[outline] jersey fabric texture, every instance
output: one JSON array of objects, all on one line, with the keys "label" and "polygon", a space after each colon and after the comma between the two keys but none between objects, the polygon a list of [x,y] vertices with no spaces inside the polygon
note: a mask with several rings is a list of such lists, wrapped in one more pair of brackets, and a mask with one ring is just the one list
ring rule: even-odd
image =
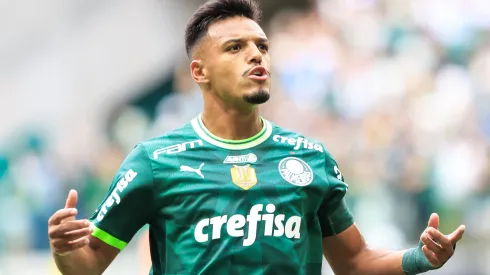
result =
[{"label": "jersey fabric texture", "polygon": [[151,274],[321,274],[322,258],[322,238],[340,233],[353,224],[353,218],[345,204],[343,198],[348,188],[335,161],[322,144],[277,126],[263,119],[263,129],[255,136],[245,140],[235,141],[220,139],[207,130],[200,115],[184,126],[159,137],[138,144],[123,162],[113,181],[107,196],[90,219],[94,228],[93,235],[108,244],[122,250],[142,226],[149,224],[152,264]]}]

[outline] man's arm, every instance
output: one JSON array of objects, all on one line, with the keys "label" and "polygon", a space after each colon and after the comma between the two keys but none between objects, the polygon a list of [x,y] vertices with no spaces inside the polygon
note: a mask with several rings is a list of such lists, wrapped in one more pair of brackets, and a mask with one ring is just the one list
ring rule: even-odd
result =
[{"label": "man's arm", "polygon": [[420,237],[421,243],[417,248],[401,251],[392,251],[370,248],[364,240],[358,228],[355,224],[339,234],[327,237],[323,239],[323,253],[336,275],[352,274],[373,275],[394,275],[417,274],[441,267],[453,254],[456,242],[460,240],[464,232],[464,226],[460,226],[458,229],[448,236],[443,235],[438,229],[438,216],[434,214],[429,220],[429,225]]},{"label": "man's arm", "polygon": [[65,208],[58,211],[51,217],[48,223],[50,242],[55,262],[62,274],[67,275],[91,275],[102,274],[105,270],[118,254],[119,250],[106,244],[95,237],[90,236],[93,230],[90,226],[89,220],[75,220],[76,213],[77,192],[73,190],[69,192]]},{"label": "man's arm", "polygon": [[[343,232],[333,236],[327,237],[323,239],[323,253],[335,274],[341,275],[346,274],[391,274],[395,275],[397,274],[404,275],[402,267],[402,261],[403,251],[388,251],[374,250],[368,247],[356,225],[354,224]],[[384,272],[381,272],[380,265]],[[366,267],[371,266],[370,269]]]},{"label": "man's arm", "polygon": [[417,274],[441,267],[453,254],[456,242],[460,240],[464,232],[465,226],[461,226],[449,236],[444,235],[437,229],[439,225],[439,218],[435,213],[430,217],[427,229],[422,233],[418,247],[402,251],[391,251],[375,249],[368,247],[356,225],[354,219],[343,198],[348,188],[340,171],[337,164],[325,148],[325,168],[327,192],[317,214],[319,219],[323,238],[323,253],[337,275],[351,274],[372,275],[381,275],[388,274],[392,275]]},{"label": "man's arm", "polygon": [[93,275],[102,274],[117,255],[130,241],[140,228],[151,222],[157,210],[155,199],[155,189],[152,164],[143,145],[138,145],[125,159],[115,176],[107,196],[89,220],[75,220],[76,211],[77,194],[75,190],[70,191],[64,208],[56,212],[48,221],[48,232],[54,259],[60,271],[65,275]]}]

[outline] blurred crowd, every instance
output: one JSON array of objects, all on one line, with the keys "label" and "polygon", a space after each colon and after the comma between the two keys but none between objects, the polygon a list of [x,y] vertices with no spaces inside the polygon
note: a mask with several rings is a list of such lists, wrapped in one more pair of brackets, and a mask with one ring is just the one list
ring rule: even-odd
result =
[{"label": "blurred crowd", "polygon": [[[468,226],[467,242],[490,237],[490,6],[487,0],[319,0],[314,11],[285,10],[277,13],[265,27],[270,39],[273,65],[273,96],[262,108],[262,115],[274,123],[322,141],[337,161],[350,188],[347,199],[359,225],[371,243],[395,249],[416,243],[432,211],[441,214],[441,230],[448,233],[462,222]],[[50,215],[64,204],[68,189],[78,189],[80,217],[88,217],[104,198],[114,174],[125,156],[138,141],[161,134],[185,123],[201,111],[202,100],[199,88],[192,82],[186,60],[176,65],[171,80],[171,91],[162,95],[151,112],[143,105],[125,104],[111,117],[100,118],[108,121],[106,141],[91,160],[67,159],[51,150],[53,143],[49,132],[40,132],[29,125],[25,133],[15,133],[7,144],[0,146],[0,232],[0,251],[42,250],[49,248],[46,223]]]}]

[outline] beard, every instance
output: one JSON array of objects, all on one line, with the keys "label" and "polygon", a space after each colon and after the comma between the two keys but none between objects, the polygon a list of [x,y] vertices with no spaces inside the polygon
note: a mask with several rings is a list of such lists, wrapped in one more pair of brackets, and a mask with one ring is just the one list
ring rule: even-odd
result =
[{"label": "beard", "polygon": [[270,92],[265,89],[259,89],[259,90],[251,94],[247,94],[243,96],[243,100],[248,103],[256,105],[265,103],[269,100],[270,96]]}]

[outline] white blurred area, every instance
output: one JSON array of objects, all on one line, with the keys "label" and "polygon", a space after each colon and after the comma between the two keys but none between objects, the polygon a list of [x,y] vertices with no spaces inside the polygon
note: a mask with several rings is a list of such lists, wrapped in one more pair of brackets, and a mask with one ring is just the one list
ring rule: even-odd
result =
[{"label": "white blurred area", "polygon": [[[441,230],[448,233],[462,223],[468,227],[465,237],[448,266],[432,274],[490,274],[490,119],[490,2],[484,0],[320,0],[312,11],[283,9],[282,2],[276,0],[274,17],[267,19],[264,26],[272,42],[271,53],[273,60],[273,98],[263,108],[263,116],[276,123],[322,141],[336,159],[349,185],[348,202],[364,235],[371,245],[394,249],[402,249],[414,246],[431,212],[438,212],[441,217]],[[117,1],[0,0],[0,166],[0,237],[0,274],[56,274],[47,250],[46,220],[55,210],[62,206],[68,189],[79,189],[81,211],[86,217],[100,203],[120,162],[137,141],[160,134],[186,122],[201,110],[201,99],[198,88],[190,80],[183,51],[184,28],[189,16],[200,1],[153,0]],[[139,234],[105,274],[139,274],[137,246]],[[37,271],[26,268],[39,267]]]},{"label": "white blurred area", "polygon": [[2,121],[0,139],[9,138],[13,131],[21,129],[27,123],[54,131],[52,138],[56,139],[55,145],[58,153],[76,157],[86,157],[87,150],[100,135],[103,124],[101,117],[107,116],[110,109],[137,93],[139,89],[165,74],[171,67],[183,46],[183,30],[190,11],[184,1],[154,1],[150,0],[134,1],[66,1],[48,0],[41,3],[30,0],[13,1],[0,10],[0,73],[0,116],[10,118]]}]

